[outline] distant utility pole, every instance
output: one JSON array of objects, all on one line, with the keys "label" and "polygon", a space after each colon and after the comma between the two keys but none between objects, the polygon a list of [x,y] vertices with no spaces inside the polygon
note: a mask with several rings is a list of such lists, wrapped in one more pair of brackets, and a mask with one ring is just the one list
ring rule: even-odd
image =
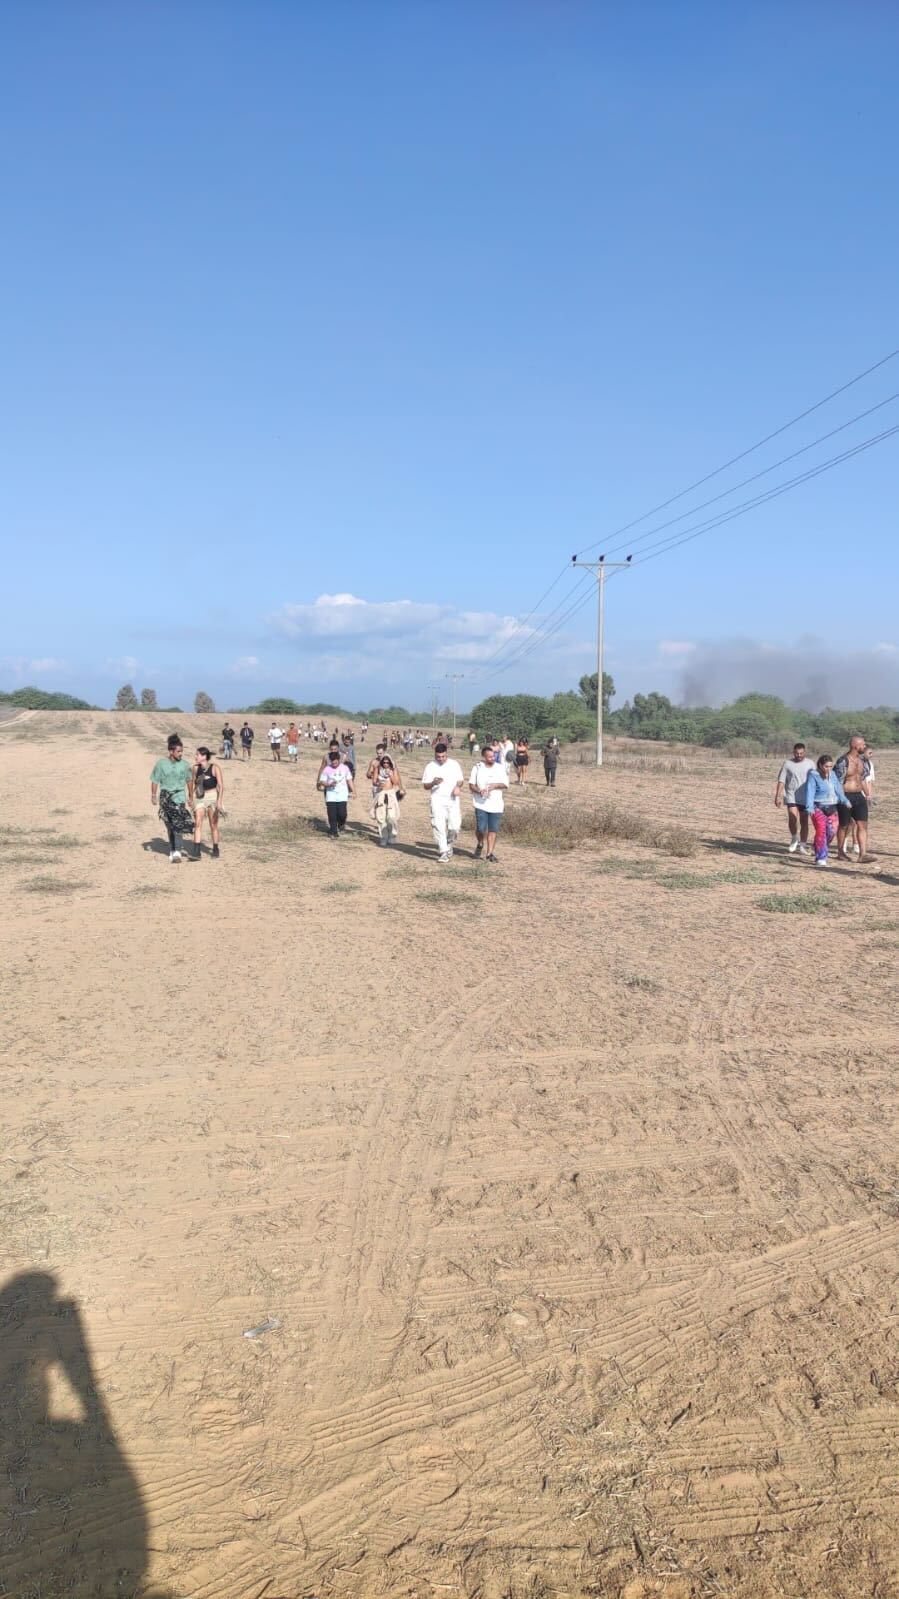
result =
[{"label": "distant utility pole", "polygon": [[452,694],[452,704],[453,734],[455,737],[456,729],[456,687],[457,681],[463,679],[465,674],[461,673],[447,673],[445,676],[447,680],[451,680],[453,685]]},{"label": "distant utility pole", "polygon": [[431,703],[432,729],[436,730],[438,707],[439,684],[433,683],[429,683],[428,687],[431,694]]},{"label": "distant utility pole", "polygon": [[572,555],[572,564],[593,571],[597,580],[598,598],[597,653],[597,740],[596,763],[599,768],[603,763],[603,671],[604,649],[604,593],[606,576],[609,571],[627,569],[633,558],[629,554],[625,562],[607,562],[602,554],[596,562],[587,562],[579,561],[577,555]]}]

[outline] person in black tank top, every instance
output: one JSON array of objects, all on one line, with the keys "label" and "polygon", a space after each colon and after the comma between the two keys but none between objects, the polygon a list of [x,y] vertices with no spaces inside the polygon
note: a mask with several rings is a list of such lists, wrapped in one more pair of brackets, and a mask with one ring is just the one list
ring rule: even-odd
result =
[{"label": "person in black tank top", "polygon": [[208,747],[202,746],[197,748],[197,760],[193,771],[195,824],[194,835],[194,853],[192,859],[200,860],[204,817],[208,817],[211,833],[213,858],[219,858],[219,819],[223,803],[224,787],[222,770],[214,760]]}]

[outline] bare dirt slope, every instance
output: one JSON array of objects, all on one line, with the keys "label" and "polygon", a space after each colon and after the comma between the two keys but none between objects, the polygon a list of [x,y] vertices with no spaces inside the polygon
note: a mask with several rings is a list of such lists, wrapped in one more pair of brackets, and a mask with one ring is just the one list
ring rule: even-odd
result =
[{"label": "bare dirt slope", "polygon": [[[169,728],[163,717],[41,713],[0,732],[4,1107],[0,1197],[0,1369],[5,1470],[0,1480],[0,1592],[20,1596],[156,1594],[204,1599],[298,1599],[302,1595],[579,1595],[887,1596],[899,1593],[899,1362],[896,1343],[899,1216],[895,1073],[899,876],[899,759],[880,757],[874,867],[823,873],[785,855],[770,762],[616,753],[602,774],[564,762],[548,807],[599,793],[695,831],[704,842],[686,862],[630,845],[551,855],[501,840],[499,866],[434,864],[423,800],[411,782],[397,851],[373,848],[363,801],[341,843],[276,818],[320,817],[311,752],[298,767],[231,763],[222,860],[170,866],[149,801],[149,769]],[[827,892],[811,915],[760,909],[760,898]],[[189,744],[220,720],[180,719]]]}]

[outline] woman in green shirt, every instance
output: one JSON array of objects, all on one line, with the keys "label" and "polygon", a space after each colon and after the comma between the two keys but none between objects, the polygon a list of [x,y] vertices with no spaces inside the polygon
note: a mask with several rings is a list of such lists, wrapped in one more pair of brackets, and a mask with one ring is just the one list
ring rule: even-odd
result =
[{"label": "woman in green shirt", "polygon": [[179,735],[173,734],[168,737],[168,758],[159,758],[151,772],[151,804],[158,807],[158,813],[167,829],[170,861],[180,862],[182,858],[181,834],[193,830],[194,819],[190,805],[193,793],[193,777],[190,765],[183,757],[183,745]]}]

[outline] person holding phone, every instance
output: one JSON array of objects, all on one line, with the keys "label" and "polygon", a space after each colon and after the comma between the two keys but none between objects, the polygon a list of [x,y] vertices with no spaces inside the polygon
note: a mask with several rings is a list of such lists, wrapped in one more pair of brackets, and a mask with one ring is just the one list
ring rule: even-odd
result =
[{"label": "person holding phone", "polygon": [[497,758],[493,747],[489,743],[484,749],[482,758],[471,770],[469,788],[473,798],[477,835],[477,841],[474,854],[480,858],[486,842],[487,849],[486,860],[491,863],[497,863],[495,847],[504,809],[504,792],[509,786],[509,780],[504,760]]},{"label": "person holding phone", "polygon": [[372,803],[370,812],[378,827],[380,845],[387,848],[398,838],[399,801],[402,796],[401,780],[397,766],[386,751],[382,751],[377,760],[370,763],[369,770],[372,783]]},{"label": "person holding phone", "polygon": [[219,837],[219,821],[224,793],[224,782],[221,767],[213,760],[209,747],[199,746],[196,752],[197,759],[193,771],[193,797],[195,822],[194,835],[194,859],[200,860],[204,821],[204,817],[208,818],[212,842],[212,858],[220,858]]},{"label": "person holding phone", "polygon": [[421,778],[422,785],[430,798],[431,823],[440,863],[445,864],[452,860],[455,840],[461,829],[461,811],[459,799],[465,776],[459,762],[448,757],[448,747],[445,741],[438,741],[435,746],[433,759],[427,763]]},{"label": "person holding phone", "polygon": [[329,833],[332,838],[338,838],[347,827],[347,805],[349,798],[355,798],[353,775],[350,769],[341,759],[339,748],[331,750],[317,780],[317,788],[324,793]]}]

